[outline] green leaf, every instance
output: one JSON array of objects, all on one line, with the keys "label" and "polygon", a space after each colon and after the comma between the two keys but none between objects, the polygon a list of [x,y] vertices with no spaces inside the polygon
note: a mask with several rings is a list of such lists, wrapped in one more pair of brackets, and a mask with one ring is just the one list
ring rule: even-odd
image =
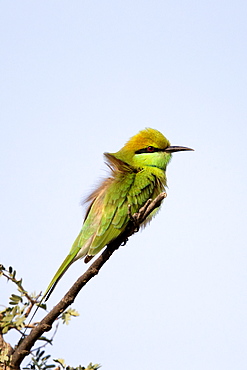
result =
[{"label": "green leaf", "polygon": [[53,341],[54,340],[46,338],[45,336],[42,336],[37,339],[43,341],[50,343],[51,345]]},{"label": "green leaf", "polygon": [[9,330],[9,327],[7,326],[2,329],[2,334],[6,334]]},{"label": "green leaf", "polygon": [[42,351],[38,350],[36,356],[38,361],[40,359],[45,352],[44,350]]},{"label": "green leaf", "polygon": [[20,316],[15,322],[16,327],[19,329],[20,329],[24,326],[24,322],[26,318],[24,317],[26,316]]},{"label": "green leaf", "polygon": [[43,309],[46,310],[47,309],[47,305],[44,303],[40,304],[38,303],[37,305],[38,307]]},{"label": "green leaf", "polygon": [[61,318],[63,322],[63,323],[68,325],[70,320],[71,320],[71,316],[79,316],[79,313],[75,310],[71,308],[68,309],[68,310],[64,312],[61,316]]},{"label": "green leaf", "polygon": [[72,309],[67,310],[67,312],[69,312],[71,316],[78,316],[81,315],[77,312],[79,311],[75,311],[77,310],[70,308]]},{"label": "green leaf", "polygon": [[19,296],[15,294],[12,294],[9,299],[10,299],[9,304],[12,305],[18,305],[18,304],[23,302],[22,297]]},{"label": "green leaf", "polygon": [[59,364],[64,368],[66,367],[65,360],[60,358],[58,359],[53,359],[53,361]]}]

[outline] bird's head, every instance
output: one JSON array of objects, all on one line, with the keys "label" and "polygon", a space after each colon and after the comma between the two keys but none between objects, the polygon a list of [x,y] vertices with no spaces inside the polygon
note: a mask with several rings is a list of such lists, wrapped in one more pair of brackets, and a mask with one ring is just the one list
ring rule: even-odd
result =
[{"label": "bird's head", "polygon": [[115,153],[110,153],[110,155],[123,162],[135,167],[142,167],[146,166],[151,167],[156,167],[165,170],[167,165],[171,158],[171,153],[178,151],[194,150],[189,148],[178,146],[171,146],[170,143],[163,134],[156,130],[151,128],[146,128],[131,138],[129,140],[122,149]]}]

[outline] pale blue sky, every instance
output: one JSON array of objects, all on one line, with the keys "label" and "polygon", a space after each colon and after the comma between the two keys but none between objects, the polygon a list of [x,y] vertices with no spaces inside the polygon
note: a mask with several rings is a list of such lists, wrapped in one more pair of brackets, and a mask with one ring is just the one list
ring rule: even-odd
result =
[{"label": "pale blue sky", "polygon": [[[67,327],[61,327],[50,352],[54,358],[61,357],[72,366],[100,363],[107,370],[157,369],[178,370],[246,370],[247,312],[246,186],[247,68],[247,4],[243,1],[118,1],[13,1],[0,3],[1,87],[1,118],[0,155],[1,180],[1,264],[15,266],[29,291],[44,290],[72,244],[81,226],[83,215],[80,201],[107,172],[101,153],[117,151],[130,137],[145,127],[158,128],[173,144],[193,147],[195,152],[175,153],[167,172],[169,190],[161,211],[149,227],[131,238],[128,244],[120,249],[80,294],[74,305],[81,315]],[[68,270],[48,302],[51,308],[85,269],[84,262],[78,261]],[[11,286],[3,280],[0,286],[5,298],[10,291]]]}]

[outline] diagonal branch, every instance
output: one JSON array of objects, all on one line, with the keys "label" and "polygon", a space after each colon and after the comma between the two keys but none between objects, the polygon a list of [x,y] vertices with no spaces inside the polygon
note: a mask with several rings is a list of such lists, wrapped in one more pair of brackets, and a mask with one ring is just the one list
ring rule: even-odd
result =
[{"label": "diagonal branch", "polygon": [[29,354],[31,349],[40,336],[45,332],[51,330],[52,325],[57,318],[66,308],[72,304],[80,291],[99,271],[104,264],[119,247],[128,240],[128,238],[138,230],[140,225],[145,221],[152,211],[159,207],[162,201],[166,196],[165,191],[157,196],[154,200],[148,200],[144,206],[139,211],[139,212],[132,215],[128,224],[124,231],[115,239],[108,244],[106,249],[102,253],[90,266],[86,272],[81,276],[77,280],[61,300],[40,322],[36,327],[32,329],[29,335],[23,339],[14,351],[12,355],[11,364],[11,368],[18,368],[25,357]]}]

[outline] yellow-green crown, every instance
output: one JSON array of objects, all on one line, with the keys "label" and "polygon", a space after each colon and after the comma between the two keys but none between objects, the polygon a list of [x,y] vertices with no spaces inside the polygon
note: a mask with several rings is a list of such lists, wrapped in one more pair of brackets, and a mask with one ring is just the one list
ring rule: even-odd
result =
[{"label": "yellow-green crown", "polygon": [[161,149],[164,149],[171,145],[169,141],[168,141],[164,135],[157,130],[151,128],[147,128],[143,130],[142,130],[137,134],[128,140],[128,141],[120,151],[124,151],[135,152],[143,148],[150,146]]},{"label": "yellow-green crown", "polygon": [[129,139],[127,143],[116,153],[108,153],[118,159],[125,162],[130,163],[136,152],[142,149],[146,148],[150,146],[160,149],[164,149],[170,146],[170,142],[166,139],[164,135],[157,130],[151,128],[147,128],[142,130],[137,134]]}]

